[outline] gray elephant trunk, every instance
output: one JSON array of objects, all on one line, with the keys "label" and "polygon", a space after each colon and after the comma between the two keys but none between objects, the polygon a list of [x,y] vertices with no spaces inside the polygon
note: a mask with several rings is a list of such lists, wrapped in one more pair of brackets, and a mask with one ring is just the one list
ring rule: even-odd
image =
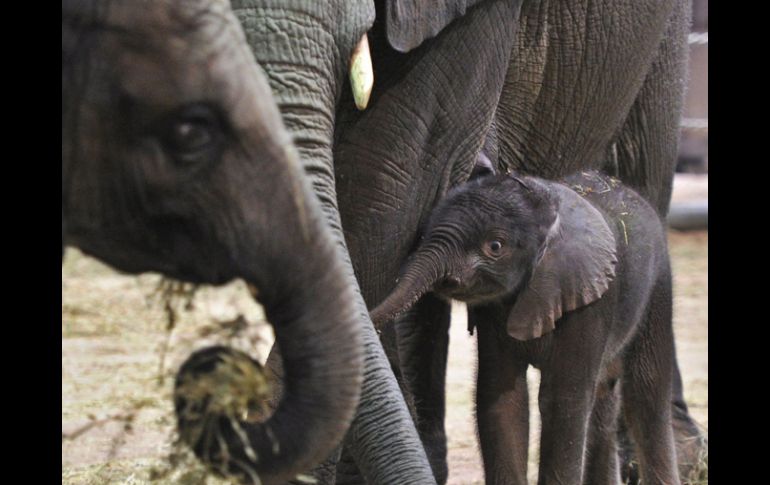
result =
[{"label": "gray elephant trunk", "polygon": [[424,294],[433,289],[436,284],[446,278],[451,274],[450,262],[453,260],[448,249],[441,244],[426,244],[418,250],[407,264],[396,286],[389,296],[370,313],[372,321],[378,328],[387,322],[394,319],[414,305]]},{"label": "gray elephant trunk", "polygon": [[[354,294],[341,264],[341,256],[298,164],[282,163],[289,170],[272,173],[268,178],[274,188],[279,187],[263,214],[257,214],[249,224],[252,232],[237,240],[234,253],[240,255],[232,264],[243,269],[243,278],[257,289],[257,297],[264,306],[267,319],[273,324],[277,343],[282,352],[285,377],[282,398],[275,412],[265,422],[253,422],[222,414],[205,416],[181,413],[186,404],[177,393],[177,411],[180,433],[201,459],[222,474],[240,477],[245,483],[277,484],[286,482],[324,460],[342,440],[353,419],[358,403],[362,384],[363,350],[360,325],[353,306]],[[209,371],[206,367],[183,368],[179,375],[192,372],[199,374]],[[287,217],[286,207],[294,207],[299,217]]]}]

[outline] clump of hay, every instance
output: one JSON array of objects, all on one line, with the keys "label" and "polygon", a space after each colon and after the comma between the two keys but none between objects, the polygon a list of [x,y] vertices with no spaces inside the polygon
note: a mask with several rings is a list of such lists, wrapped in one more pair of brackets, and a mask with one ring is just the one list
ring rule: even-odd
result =
[{"label": "clump of hay", "polygon": [[[239,439],[243,452],[251,462],[259,462],[259,457],[252,447],[242,424],[262,421],[270,414],[266,403],[269,401],[271,385],[261,365],[247,354],[228,347],[214,346],[194,352],[181,367],[176,380],[174,399],[179,425],[180,439],[194,450],[216,473],[246,475],[250,483],[259,483],[259,477],[243,460],[238,460],[238,470],[229,469],[238,451],[229,450],[225,433],[232,430]],[[273,441],[273,454],[280,451],[279,442]],[[271,435],[268,427],[267,434]]]},{"label": "clump of hay", "polygon": [[[163,416],[159,419],[170,425],[174,420],[172,407],[168,405],[172,397],[184,397],[187,403],[199,403],[185,409],[187,423],[197,419],[199,423],[217,417],[227,419],[230,429],[242,430],[238,423],[265,421],[271,412],[268,408],[272,385],[261,365],[248,354],[254,352],[257,343],[264,345],[258,329],[263,323],[251,316],[248,320],[244,313],[249,311],[245,289],[236,284],[225,290],[230,305],[237,310],[235,317],[217,318],[209,310],[211,295],[217,302],[226,299],[206,287],[182,282],[163,277],[138,282],[139,287],[146,286],[144,300],[148,308],[158,308],[161,326],[153,337],[163,339],[155,351],[157,360],[157,373],[150,371],[149,388],[142,390],[147,397],[126,400],[119,410],[101,415],[88,413],[88,422],[75,429],[62,432],[62,443],[75,442],[90,432],[105,425],[120,424],[120,430],[113,436],[108,459],[113,460],[137,426],[139,414],[146,410],[163,409]],[[174,426],[168,433],[171,449],[151,467],[140,467],[132,470],[132,475],[140,474],[152,481],[164,483],[229,484],[232,480],[220,480],[214,470],[199,461],[188,444],[196,439],[194,428],[186,428],[183,437]],[[189,373],[180,375],[175,392],[167,384],[170,376],[173,382],[177,370],[170,364],[201,345],[218,345],[223,348],[212,368],[195,376]],[[194,408],[201,412],[197,417],[190,413]],[[256,475],[251,481],[258,484]]]},{"label": "clump of hay", "polygon": [[[202,338],[213,337],[219,344],[197,350],[187,358],[177,373],[173,394],[178,424],[178,435],[174,441],[172,450],[167,459],[167,467],[153,470],[154,477],[175,475],[179,480],[187,477],[194,481],[206,477],[228,475],[234,471],[227,469],[231,454],[223,435],[224,431],[234,431],[240,439],[241,449],[251,461],[258,461],[255,450],[251,447],[242,423],[266,421],[271,413],[269,406],[272,385],[260,363],[245,352],[237,350],[239,339],[248,334],[250,324],[242,314],[238,314],[233,320],[217,321],[198,329],[197,334]],[[152,296],[160,301],[166,314],[166,338],[160,352],[159,383],[162,384],[166,357],[172,334],[177,325],[181,312],[192,310],[197,286],[162,278]],[[244,465],[234,474],[251,483],[259,484],[260,480],[255,471]],[[195,458],[193,451],[204,460],[205,464]],[[274,451],[279,447],[276,441]]]},{"label": "clump of hay", "polygon": [[270,384],[262,366],[247,354],[227,347],[219,346],[202,349],[193,354],[183,366],[177,378],[175,396],[182,398],[191,403],[199,403],[206,412],[224,415],[232,418],[245,420],[251,415],[257,414],[264,415],[266,402],[270,396]]}]

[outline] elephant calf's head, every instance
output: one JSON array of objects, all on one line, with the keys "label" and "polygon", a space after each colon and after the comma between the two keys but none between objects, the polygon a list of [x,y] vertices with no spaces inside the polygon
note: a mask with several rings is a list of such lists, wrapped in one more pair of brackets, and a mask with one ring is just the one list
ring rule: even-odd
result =
[{"label": "elephant calf's head", "polygon": [[475,304],[497,301],[509,304],[508,333],[516,339],[536,338],[553,329],[562,314],[598,299],[607,289],[613,277],[616,261],[614,237],[600,212],[589,203],[563,184],[512,174],[481,177],[454,190],[432,213],[421,245],[407,264],[396,288],[387,299],[371,312],[374,323],[390,320],[410,306],[424,293],[432,290],[445,297]]}]

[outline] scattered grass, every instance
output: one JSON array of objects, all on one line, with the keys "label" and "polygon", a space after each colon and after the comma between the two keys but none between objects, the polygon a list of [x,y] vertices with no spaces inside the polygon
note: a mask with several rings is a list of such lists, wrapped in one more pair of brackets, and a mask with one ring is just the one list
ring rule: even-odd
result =
[{"label": "scattered grass", "polygon": [[62,269],[62,483],[72,484],[109,483],[229,483],[206,475],[205,469],[181,444],[176,433],[176,419],[173,409],[173,378],[180,363],[196,349],[213,345],[226,345],[243,350],[263,362],[272,341],[272,331],[265,321],[261,307],[254,302],[243,283],[236,283],[219,288],[195,287],[167,280],[156,274],[133,276],[123,275],[73,249],[67,249]]}]

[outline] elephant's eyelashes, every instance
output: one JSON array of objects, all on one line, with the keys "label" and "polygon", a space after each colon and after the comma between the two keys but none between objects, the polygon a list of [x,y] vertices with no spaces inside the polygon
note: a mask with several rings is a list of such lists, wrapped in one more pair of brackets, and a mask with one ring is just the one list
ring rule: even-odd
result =
[{"label": "elephant's eyelashes", "polygon": [[485,242],[483,247],[483,251],[487,256],[491,257],[496,258],[502,255],[503,249],[503,241],[495,239],[490,241]]},{"label": "elephant's eyelashes", "polygon": [[183,108],[172,115],[168,120],[164,131],[163,140],[166,148],[174,160],[183,165],[188,165],[202,163],[216,159],[221,153],[223,141],[223,135],[220,121],[216,112],[208,106],[202,105],[191,105]]}]

